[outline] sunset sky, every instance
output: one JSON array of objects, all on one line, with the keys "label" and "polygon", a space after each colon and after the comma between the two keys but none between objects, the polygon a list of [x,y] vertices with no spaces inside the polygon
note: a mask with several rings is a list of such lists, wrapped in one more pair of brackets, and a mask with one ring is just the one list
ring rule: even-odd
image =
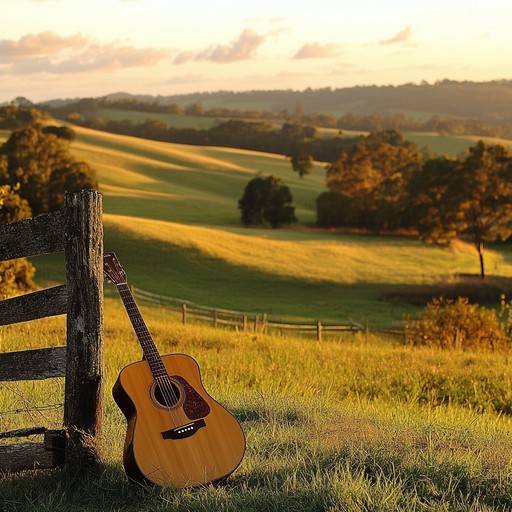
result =
[{"label": "sunset sky", "polygon": [[419,2],[408,0],[359,0],[355,2],[336,0],[291,1],[287,0],[258,0],[254,2],[189,0],[178,2],[169,0],[0,0],[0,103],[21,95],[35,101],[57,98],[93,97],[121,91],[137,94],[162,95],[223,90],[339,88],[357,85],[383,85],[448,79],[482,81],[512,78],[512,8],[509,0],[478,1],[438,0]]}]

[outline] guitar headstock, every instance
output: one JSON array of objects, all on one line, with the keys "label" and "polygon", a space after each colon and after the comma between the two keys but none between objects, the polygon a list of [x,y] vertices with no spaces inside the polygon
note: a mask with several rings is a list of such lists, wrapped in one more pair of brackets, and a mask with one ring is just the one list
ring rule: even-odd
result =
[{"label": "guitar headstock", "polygon": [[114,252],[104,253],[104,276],[109,280],[116,285],[125,284],[127,283],[127,277],[118,259]]}]

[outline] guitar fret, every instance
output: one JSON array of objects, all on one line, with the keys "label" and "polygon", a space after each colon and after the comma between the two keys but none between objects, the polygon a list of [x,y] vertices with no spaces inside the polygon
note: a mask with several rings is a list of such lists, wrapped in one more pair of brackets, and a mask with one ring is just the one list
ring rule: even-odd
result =
[{"label": "guitar fret", "polygon": [[154,377],[164,377],[168,375],[167,371],[150,333],[144,321],[136,303],[132,295],[127,283],[117,284],[117,288],[142,349],[145,357],[149,364]]}]

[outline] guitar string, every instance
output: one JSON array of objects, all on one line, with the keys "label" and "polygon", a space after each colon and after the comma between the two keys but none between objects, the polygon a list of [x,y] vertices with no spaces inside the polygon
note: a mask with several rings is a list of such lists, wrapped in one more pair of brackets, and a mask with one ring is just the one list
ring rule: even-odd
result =
[{"label": "guitar string", "polygon": [[[173,409],[179,402],[179,396],[177,396],[172,385],[172,381],[152,339],[128,286],[126,282],[115,282],[117,288],[127,311],[133,327],[140,341],[144,353],[150,356],[147,360],[156,382],[160,390],[171,419],[174,414],[179,420],[178,408],[174,412]],[[156,370],[164,375],[164,381],[163,385],[159,382],[163,379],[154,374]],[[153,363],[158,363],[159,368],[152,369],[151,365],[151,357],[154,357]],[[175,418],[174,422],[177,427],[178,423]]]},{"label": "guitar string", "polygon": [[[135,305],[131,305],[129,311],[132,316],[132,322],[141,342],[142,348],[154,377],[157,386],[161,393],[166,409],[170,416],[174,421],[174,426],[180,425],[179,410],[176,406],[179,402],[179,396],[177,396],[172,386],[172,382],[169,376],[157,350],[153,345],[154,343],[142,319],[138,318],[139,313]],[[137,314],[135,318],[133,312]]]},{"label": "guitar string", "polygon": [[[159,388],[165,403],[166,409],[175,428],[184,422],[180,417],[180,410],[177,406],[180,399],[176,394],[170,377],[158,351],[130,291],[127,283],[118,284],[117,287],[135,331],[139,338],[142,348],[158,387]],[[185,418],[186,422],[189,418]]]},{"label": "guitar string", "polygon": [[168,411],[173,412],[173,407],[178,403],[179,398],[174,391],[173,387],[168,385],[170,381],[161,384],[162,379],[167,373],[159,354],[149,333],[134,301],[129,290],[124,291],[122,297],[135,330],[139,337],[143,350],[156,382],[161,392]]}]

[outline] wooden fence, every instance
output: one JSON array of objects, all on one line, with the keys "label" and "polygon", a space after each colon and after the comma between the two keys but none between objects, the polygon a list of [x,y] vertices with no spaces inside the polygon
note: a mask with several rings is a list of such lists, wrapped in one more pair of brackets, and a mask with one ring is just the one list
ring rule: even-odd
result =
[{"label": "wooden fence", "polygon": [[19,437],[32,433],[45,433],[44,443],[25,443],[0,446],[0,469],[14,471],[37,468],[51,468],[64,462],[82,465],[95,465],[99,460],[97,442],[102,425],[103,365],[103,248],[102,197],[96,190],[85,190],[66,195],[64,210],[0,226],[0,261],[64,251],[66,284],[0,301],[0,325],[8,325],[66,313],[66,345],[57,347],[0,354],[0,381],[38,380],[65,376],[63,431],[49,431],[44,427],[21,429],[8,433],[0,433],[1,438],[12,436]]},{"label": "wooden fence", "polygon": [[250,332],[267,334],[273,332],[294,332],[314,336],[317,341],[322,341],[325,333],[360,332],[368,333],[372,332],[393,335],[403,335],[403,329],[395,327],[389,328],[371,328],[367,325],[353,322],[348,324],[331,324],[325,323],[320,320],[308,323],[293,323],[273,320],[265,313],[244,312],[198,305],[186,300],[155,294],[132,286],[132,293],[139,301],[163,306],[181,315],[183,324],[193,321],[207,323],[215,327],[226,326],[245,332]]}]

